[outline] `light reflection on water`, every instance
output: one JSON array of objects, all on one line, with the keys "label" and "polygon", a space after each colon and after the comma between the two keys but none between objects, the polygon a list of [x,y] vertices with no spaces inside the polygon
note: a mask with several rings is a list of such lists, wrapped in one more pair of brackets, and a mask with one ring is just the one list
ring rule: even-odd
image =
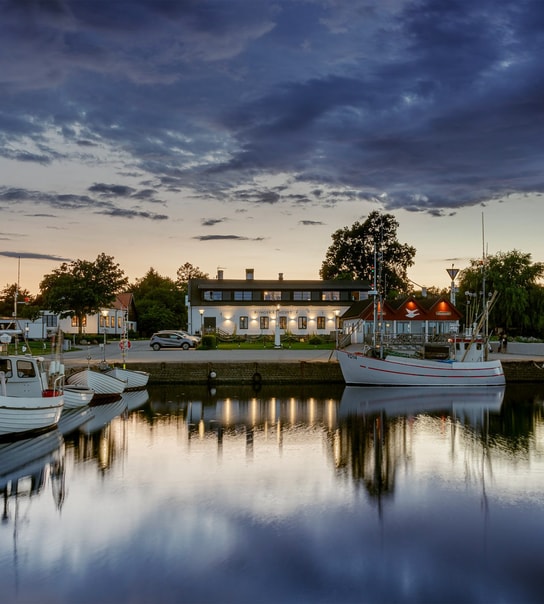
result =
[{"label": "light reflection on water", "polygon": [[119,603],[134,602],[539,602],[542,598],[544,455],[543,387],[533,386],[475,390],[294,387],[220,387],[216,389],[158,386],[96,409],[77,430],[74,414],[64,419],[58,431],[0,447],[0,487],[4,495],[0,545],[1,602]]}]

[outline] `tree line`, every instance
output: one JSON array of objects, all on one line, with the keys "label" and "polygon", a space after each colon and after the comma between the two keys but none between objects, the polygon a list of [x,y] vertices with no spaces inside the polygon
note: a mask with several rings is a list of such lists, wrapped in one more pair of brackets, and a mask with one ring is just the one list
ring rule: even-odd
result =
[{"label": "tree line", "polygon": [[[65,317],[76,317],[81,330],[84,315],[98,313],[102,308],[110,307],[119,293],[130,291],[134,297],[140,335],[147,336],[157,330],[176,327],[187,328],[187,310],[185,303],[189,280],[193,278],[209,278],[208,274],[187,262],[178,268],[175,280],[161,275],[151,267],[144,276],[131,283],[112,257],[102,253],[94,261],[80,260],[64,263],[42,278],[39,295],[33,296],[25,289],[17,289],[17,284],[8,284],[0,293],[0,316],[12,316],[16,297],[23,303],[18,309],[18,316],[32,320],[38,317],[43,308]],[[470,327],[488,304],[490,325],[512,335],[544,337],[544,288],[541,282],[544,275],[544,263],[532,261],[531,254],[514,250],[472,260],[458,275],[457,307],[465,319],[464,323]],[[398,241],[397,232],[399,224],[393,215],[374,211],[364,220],[335,231],[320,270],[321,278],[327,280],[365,280],[385,298],[393,299],[409,295],[420,296],[424,293],[415,289],[406,272],[414,263],[417,248]],[[427,295],[449,294],[448,290],[429,286]],[[496,302],[490,308],[489,301],[496,291]]]}]

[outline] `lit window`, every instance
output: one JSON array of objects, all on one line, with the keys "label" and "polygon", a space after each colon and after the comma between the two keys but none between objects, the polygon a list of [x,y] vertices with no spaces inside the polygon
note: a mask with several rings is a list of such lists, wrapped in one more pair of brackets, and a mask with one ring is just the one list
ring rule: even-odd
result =
[{"label": "lit window", "polygon": [[307,328],[307,317],[305,316],[299,316],[298,319],[298,329],[301,330],[306,330]]},{"label": "lit window", "polygon": [[260,329],[263,330],[268,330],[269,328],[269,317],[267,316],[261,316],[260,319]]},{"label": "lit window", "polygon": [[317,326],[316,324],[317,329],[321,329],[322,330],[326,328],[326,321],[324,316],[318,316],[317,319]]},{"label": "lit window", "polygon": [[338,291],[326,291],[322,292],[322,300],[325,301],[339,301],[340,299],[340,292]]},{"label": "lit window", "polygon": [[248,317],[246,316],[240,316],[239,321],[239,328],[242,330],[247,330],[248,328]]},{"label": "lit window", "polygon": [[263,293],[263,300],[281,301],[281,291],[266,291],[264,292]]}]

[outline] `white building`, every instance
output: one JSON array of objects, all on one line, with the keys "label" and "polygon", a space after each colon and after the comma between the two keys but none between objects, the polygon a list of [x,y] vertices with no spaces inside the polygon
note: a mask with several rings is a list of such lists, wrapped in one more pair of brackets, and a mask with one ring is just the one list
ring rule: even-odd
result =
[{"label": "white building", "polygon": [[275,335],[279,329],[282,335],[286,333],[301,337],[316,335],[329,336],[338,329],[338,319],[354,302],[367,298],[370,285],[364,281],[284,280],[281,272],[276,280],[255,280],[253,269],[246,269],[245,279],[223,279],[223,271],[218,271],[217,279],[193,279],[189,281],[187,298],[188,318],[188,331],[193,334],[211,332],[242,336]]}]

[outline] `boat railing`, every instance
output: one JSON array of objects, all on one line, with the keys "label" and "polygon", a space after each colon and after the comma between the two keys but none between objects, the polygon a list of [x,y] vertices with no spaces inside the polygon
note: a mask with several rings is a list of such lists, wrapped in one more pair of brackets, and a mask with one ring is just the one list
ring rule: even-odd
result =
[{"label": "boat railing", "polygon": [[2,396],[7,396],[6,376],[4,371],[0,371],[0,391]]}]

